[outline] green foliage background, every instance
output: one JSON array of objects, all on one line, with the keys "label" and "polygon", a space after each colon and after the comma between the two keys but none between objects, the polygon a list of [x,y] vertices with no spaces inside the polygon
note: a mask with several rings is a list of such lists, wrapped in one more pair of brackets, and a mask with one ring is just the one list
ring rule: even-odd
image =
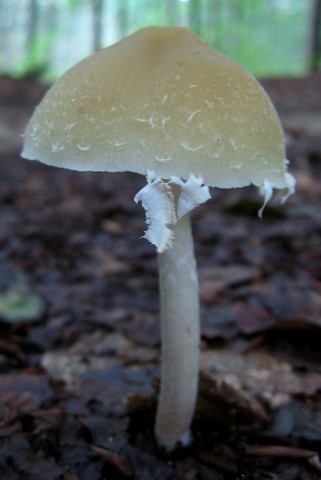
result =
[{"label": "green foliage background", "polygon": [[[309,66],[308,46],[312,0],[122,0],[0,0],[0,41],[1,47],[0,72],[18,76],[34,73],[38,73],[48,80],[53,80],[72,64],[90,53],[93,48],[91,37],[94,28],[100,27],[101,48],[117,40],[121,37],[147,25],[178,25],[190,28],[213,46],[230,56],[258,76],[303,75]],[[57,45],[62,45],[59,50],[68,50],[68,58],[60,59]],[[95,11],[100,13],[94,24]],[[82,40],[86,34],[88,38],[87,43]]]}]

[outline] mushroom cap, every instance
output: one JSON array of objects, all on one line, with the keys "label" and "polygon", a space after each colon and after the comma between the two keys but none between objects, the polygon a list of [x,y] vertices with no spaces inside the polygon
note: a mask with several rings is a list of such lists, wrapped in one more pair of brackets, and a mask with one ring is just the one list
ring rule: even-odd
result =
[{"label": "mushroom cap", "polygon": [[266,181],[278,189],[288,187],[283,132],[275,110],[267,95],[255,78],[236,63],[211,47],[187,29],[172,27],[147,27],[86,58],[67,71],[51,88],[35,111],[27,127],[24,139],[23,157],[50,165],[82,171],[131,171],[146,175],[149,171],[165,179],[176,176],[186,180],[190,174],[202,177],[206,185],[216,187],[240,187],[252,184],[262,186]]}]

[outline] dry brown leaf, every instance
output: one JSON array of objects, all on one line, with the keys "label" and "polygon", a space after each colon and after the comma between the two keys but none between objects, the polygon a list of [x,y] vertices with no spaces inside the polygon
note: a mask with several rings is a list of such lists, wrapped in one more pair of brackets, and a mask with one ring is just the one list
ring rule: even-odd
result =
[{"label": "dry brown leaf", "polygon": [[206,371],[214,371],[217,378],[237,388],[250,392],[256,396],[263,398],[270,403],[271,407],[276,407],[289,401],[292,395],[304,395],[311,396],[321,389],[321,373],[315,372],[297,372],[292,368],[291,364],[284,360],[280,360],[268,353],[261,350],[254,350],[246,355],[239,354],[227,348],[214,351],[210,350],[203,352],[201,361],[202,367]]}]

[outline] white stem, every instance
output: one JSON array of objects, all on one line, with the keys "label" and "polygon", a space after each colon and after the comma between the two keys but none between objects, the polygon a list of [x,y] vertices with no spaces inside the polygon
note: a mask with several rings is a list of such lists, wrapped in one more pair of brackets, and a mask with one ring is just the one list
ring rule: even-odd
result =
[{"label": "white stem", "polygon": [[162,364],[160,397],[157,411],[155,435],[159,445],[170,451],[179,443],[185,444],[189,442],[189,431],[195,407],[198,387],[200,326],[198,278],[194,253],[192,232],[189,214],[185,214],[175,226],[173,246],[159,255],[160,294],[161,310],[162,350]]}]

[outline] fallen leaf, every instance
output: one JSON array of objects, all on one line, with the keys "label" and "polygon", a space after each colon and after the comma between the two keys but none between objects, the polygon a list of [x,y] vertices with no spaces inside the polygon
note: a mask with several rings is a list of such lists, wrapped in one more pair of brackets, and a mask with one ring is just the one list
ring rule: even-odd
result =
[{"label": "fallen leaf", "polygon": [[281,360],[262,350],[253,350],[246,355],[242,355],[228,348],[222,348],[218,350],[207,350],[201,354],[201,365],[204,370],[210,372],[214,371],[217,379],[244,391],[249,392],[259,398],[261,398],[268,402],[273,409],[285,403],[288,403],[293,395],[311,396],[321,390],[321,373],[317,372],[298,372],[294,370],[290,363],[285,360]]},{"label": "fallen leaf", "polygon": [[196,415],[203,420],[206,419],[219,424],[223,422],[229,426],[236,422],[239,423],[251,424],[259,421],[266,423],[269,419],[262,405],[248,394],[232,384],[227,383],[222,377],[207,373],[201,372],[198,398],[196,410]]},{"label": "fallen leaf", "polygon": [[200,287],[200,298],[202,302],[208,305],[214,303],[217,296],[223,290],[252,282],[256,278],[258,277],[258,272],[256,268],[242,265],[229,265],[231,266],[219,267],[209,267],[201,269],[199,273]]},{"label": "fallen leaf", "polygon": [[101,457],[109,464],[113,466],[118,474],[125,478],[129,478],[133,476],[133,473],[129,465],[126,460],[116,453],[106,448],[93,445],[92,449],[95,454]]},{"label": "fallen leaf", "polygon": [[20,373],[0,374],[0,395],[6,394],[9,392],[21,397],[22,398],[33,399],[39,405],[45,403],[53,398],[54,394],[49,384],[48,379],[44,374],[28,373],[28,370]]},{"label": "fallen leaf", "polygon": [[5,322],[12,324],[17,323],[30,323],[38,321],[42,316],[45,310],[45,303],[41,297],[26,291],[10,290],[6,292],[0,293],[0,319]]}]

